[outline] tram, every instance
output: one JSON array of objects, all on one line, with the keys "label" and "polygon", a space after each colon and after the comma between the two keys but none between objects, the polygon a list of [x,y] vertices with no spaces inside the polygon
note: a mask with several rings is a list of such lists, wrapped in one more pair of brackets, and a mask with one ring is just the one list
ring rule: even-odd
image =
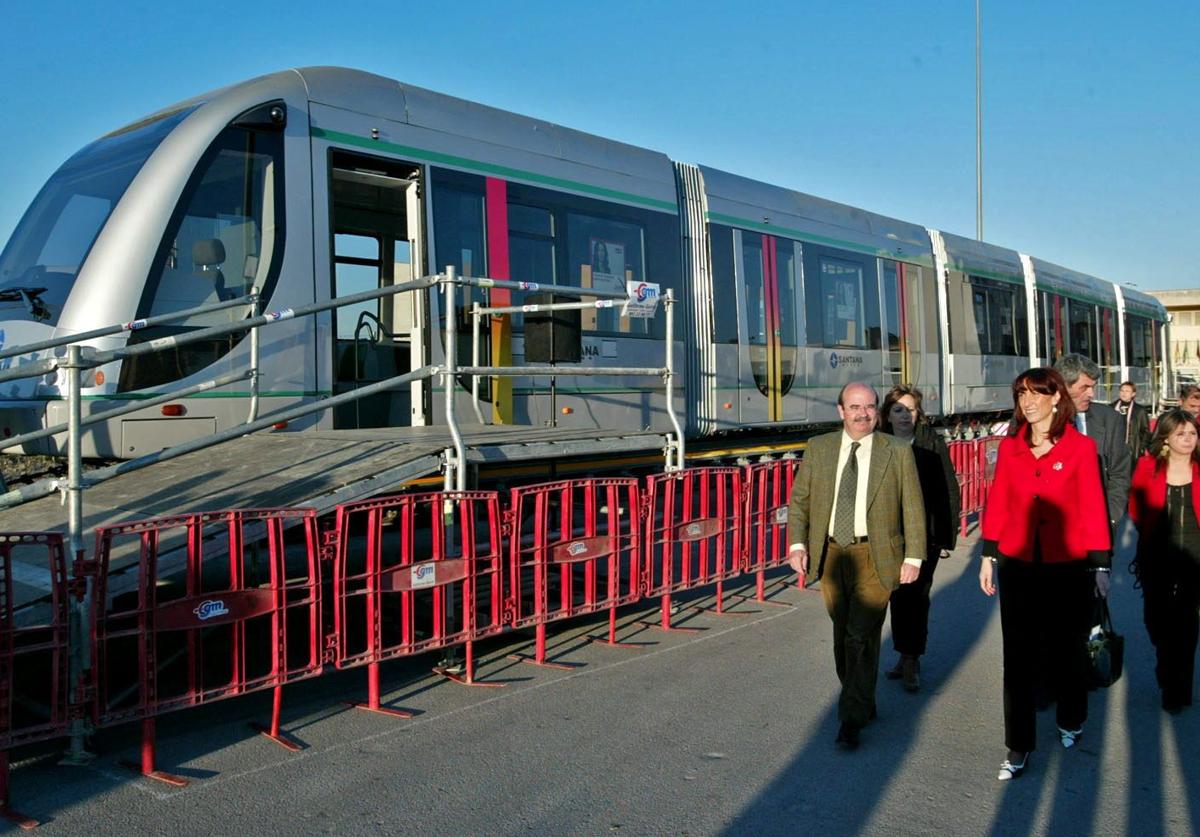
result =
[{"label": "tram", "polygon": [[[936,421],[950,425],[1011,409],[1010,381],[1021,369],[1079,351],[1103,368],[1098,398],[1113,397],[1120,380],[1134,380],[1148,404],[1169,393],[1166,310],[1150,296],[1030,256],[830,201],[355,70],[317,66],[265,75],[181,102],[98,139],[67,160],[39,192],[0,255],[0,350],[258,293],[264,312],[394,285],[453,266],[459,274],[611,291],[644,281],[675,292],[677,357],[685,379],[675,404],[692,438],[772,433],[836,422],[836,395],[845,382],[912,383],[924,390],[926,410]],[[497,290],[461,290],[452,313],[435,291],[404,293],[273,326],[261,332],[259,414],[337,395],[444,359],[444,317],[457,317],[459,361],[470,362],[470,304],[520,302]],[[572,376],[570,363],[556,365],[557,378],[495,379],[480,389],[478,406],[465,379],[453,396],[494,422],[579,428],[668,428],[660,380]],[[242,333],[108,363],[85,380],[84,413],[93,414],[247,368],[251,341]],[[128,459],[246,422],[251,393],[244,382],[99,422],[83,438],[86,456]],[[576,336],[582,366],[649,367],[663,362],[664,319],[631,318],[612,308],[581,313]],[[422,380],[290,423],[286,431],[435,425],[444,405],[436,383]],[[65,377],[50,375],[0,385],[0,432],[6,437],[66,421]],[[253,312],[239,306],[86,342],[102,351],[233,322]],[[517,314],[489,317],[484,328],[485,363],[522,363],[526,358],[526,324]],[[26,453],[58,453],[61,436],[24,447]],[[45,355],[30,351],[4,361],[16,365]]]}]

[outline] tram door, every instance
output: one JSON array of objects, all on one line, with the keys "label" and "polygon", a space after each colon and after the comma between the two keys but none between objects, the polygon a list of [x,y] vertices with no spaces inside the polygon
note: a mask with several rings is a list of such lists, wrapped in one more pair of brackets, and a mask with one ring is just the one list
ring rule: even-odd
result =
[{"label": "tram door", "polygon": [[743,305],[747,353],[743,360],[740,385],[741,421],[746,423],[802,421],[805,416],[803,385],[797,386],[798,365],[799,253],[799,245],[790,240],[762,234],[735,230],[735,259]]},{"label": "tram door", "polygon": [[[417,166],[335,151],[332,162],[330,190],[333,243],[333,296],[341,296],[406,282],[420,274],[420,208]],[[341,307],[335,312],[333,349],[334,395],[340,394],[417,369],[424,363],[423,341],[426,295],[413,291]],[[350,401],[334,410],[334,428],[341,429],[404,426],[424,423],[422,381]]]},{"label": "tram door", "polygon": [[900,304],[901,299],[906,301],[911,298],[907,292],[908,266],[891,260],[881,260],[882,299],[884,311],[883,334],[880,342],[884,355],[884,390],[896,385],[917,382],[909,338],[909,306]]}]

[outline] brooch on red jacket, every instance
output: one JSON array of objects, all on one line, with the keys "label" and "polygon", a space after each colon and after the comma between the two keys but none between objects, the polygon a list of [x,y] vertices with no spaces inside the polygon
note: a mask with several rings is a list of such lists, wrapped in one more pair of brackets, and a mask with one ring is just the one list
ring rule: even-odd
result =
[{"label": "brooch on red jacket", "polygon": [[1062,470],[1064,466],[1062,461],[1057,461],[1052,466],[1054,470],[1058,471]]}]

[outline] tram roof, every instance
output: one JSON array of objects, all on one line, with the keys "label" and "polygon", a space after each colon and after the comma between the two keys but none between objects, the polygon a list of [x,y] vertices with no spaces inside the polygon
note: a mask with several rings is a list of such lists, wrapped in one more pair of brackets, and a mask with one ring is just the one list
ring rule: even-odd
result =
[{"label": "tram roof", "polygon": [[754,180],[701,165],[708,203],[709,220],[790,238],[858,250],[881,256],[932,264],[932,250],[927,231],[924,227],[811,195]]},{"label": "tram roof", "polygon": [[539,155],[567,160],[665,185],[673,196],[675,190],[673,169],[669,158],[663,153],[601,137],[544,120],[522,115],[436,92],[363,71],[336,67],[305,67],[295,71],[303,78],[311,101],[437,132]]},{"label": "tram roof", "polygon": [[1112,283],[1035,257],[1031,257],[1035,273],[1035,286],[1040,290],[1052,291],[1067,296],[1112,307],[1116,306],[1116,293]]},{"label": "tram roof", "polygon": [[1013,250],[981,241],[943,232],[942,237],[945,244],[948,264],[951,269],[974,275],[1022,284],[1024,283],[1024,273],[1019,253]]}]

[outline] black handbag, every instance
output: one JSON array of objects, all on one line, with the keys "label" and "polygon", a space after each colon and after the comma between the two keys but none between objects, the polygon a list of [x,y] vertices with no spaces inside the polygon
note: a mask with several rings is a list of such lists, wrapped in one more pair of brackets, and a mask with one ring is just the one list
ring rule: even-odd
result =
[{"label": "black handbag", "polygon": [[1089,684],[1092,689],[1109,687],[1120,679],[1123,669],[1124,637],[1113,630],[1110,612],[1106,598],[1097,598],[1095,623],[1086,645],[1089,659]]}]

